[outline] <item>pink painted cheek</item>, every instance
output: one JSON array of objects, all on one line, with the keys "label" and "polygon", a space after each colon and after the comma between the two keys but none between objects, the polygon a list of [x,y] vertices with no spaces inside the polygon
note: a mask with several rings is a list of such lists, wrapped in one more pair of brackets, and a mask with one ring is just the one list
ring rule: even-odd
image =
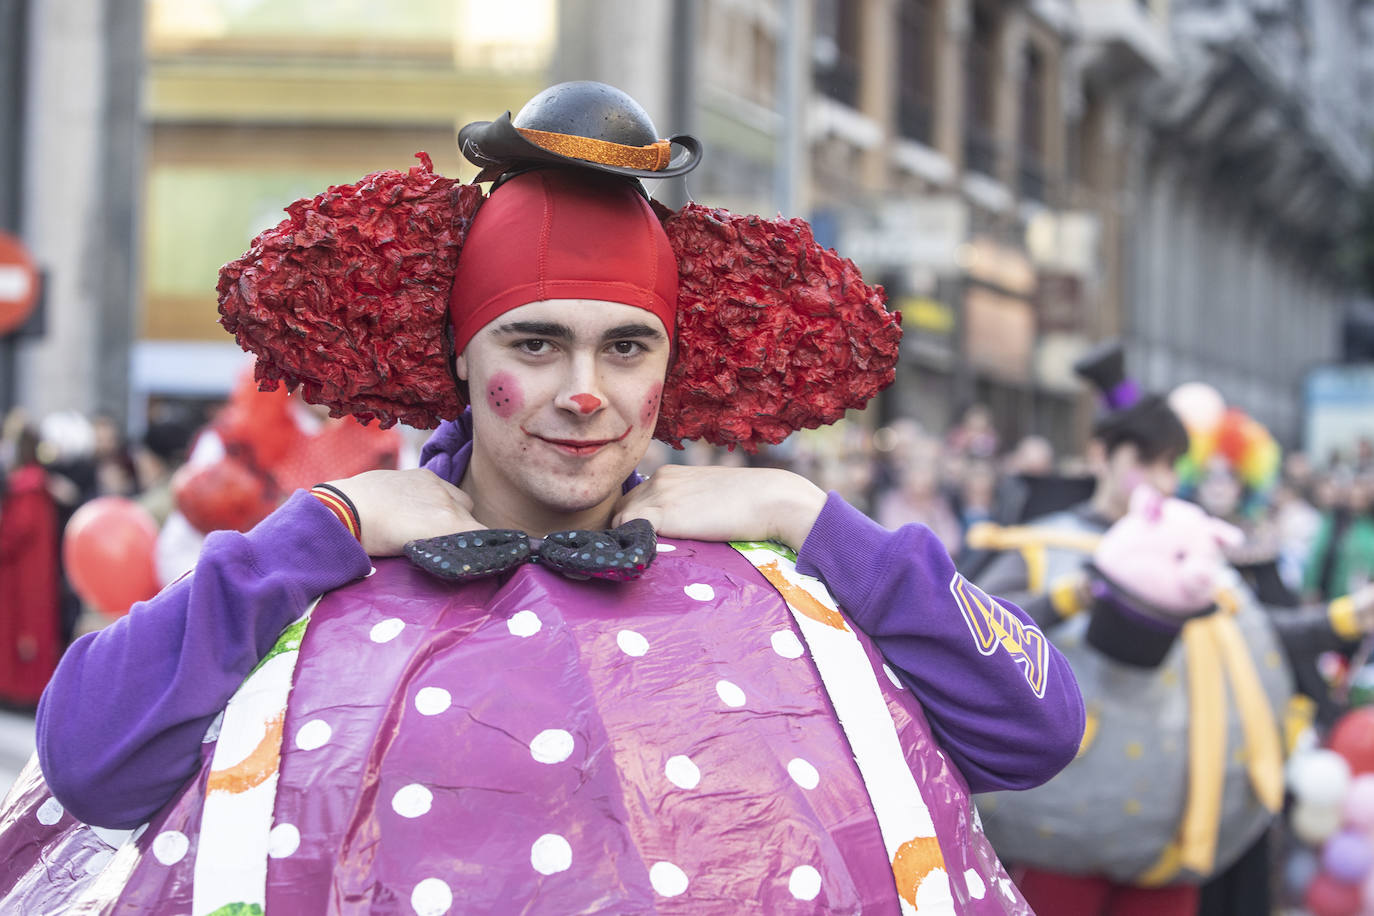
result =
[{"label": "pink painted cheek", "polygon": [[643,406],[641,413],[640,422],[641,426],[647,426],[653,421],[660,404],[663,386],[659,384],[653,387]]},{"label": "pink painted cheek", "polygon": [[488,404],[493,413],[503,419],[510,419],[523,405],[523,395],[520,387],[514,376],[503,372],[494,374],[489,380],[487,395]]}]

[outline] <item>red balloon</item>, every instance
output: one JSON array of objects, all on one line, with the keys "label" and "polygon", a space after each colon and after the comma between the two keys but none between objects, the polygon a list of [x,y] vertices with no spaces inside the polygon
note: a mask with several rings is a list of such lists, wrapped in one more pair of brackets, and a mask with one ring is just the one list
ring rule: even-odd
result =
[{"label": "red balloon", "polygon": [[152,597],[160,589],[155,568],[154,550],[158,532],[156,522],[148,512],[133,501],[118,497],[101,497],[84,504],[73,515],[65,529],[63,540],[63,560],[67,577],[73,588],[82,599],[105,613],[119,615],[126,613],[134,603]]},{"label": "red balloon", "polygon": [[1338,720],[1329,737],[1328,746],[1347,760],[1354,775],[1374,772],[1374,707],[1364,706],[1349,711]]},{"label": "red balloon", "polygon": [[1339,881],[1326,872],[1320,872],[1309,885],[1304,898],[1305,906],[1313,916],[1355,916],[1360,910],[1362,903],[1361,890],[1358,885],[1349,885]]}]

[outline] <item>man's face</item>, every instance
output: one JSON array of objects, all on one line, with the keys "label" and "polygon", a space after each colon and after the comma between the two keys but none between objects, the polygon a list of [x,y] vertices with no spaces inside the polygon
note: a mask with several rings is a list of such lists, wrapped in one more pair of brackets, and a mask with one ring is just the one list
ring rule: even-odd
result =
[{"label": "man's face", "polygon": [[610,507],[620,495],[620,486],[646,451],[654,431],[671,346],[662,322],[649,311],[618,303],[587,300],[548,300],[521,306],[504,313],[477,333],[457,361],[457,374],[469,384],[474,422],[473,470],[484,482],[484,497],[499,505],[506,516],[537,519]]},{"label": "man's face", "polygon": [[1143,460],[1135,444],[1127,441],[1117,446],[1106,456],[1105,465],[1101,473],[1101,480],[1109,489],[1111,497],[1111,507],[1118,515],[1124,515],[1129,505],[1131,495],[1140,484],[1148,484],[1166,497],[1173,495],[1177,487],[1177,476],[1172,457],[1162,456],[1150,461]]}]

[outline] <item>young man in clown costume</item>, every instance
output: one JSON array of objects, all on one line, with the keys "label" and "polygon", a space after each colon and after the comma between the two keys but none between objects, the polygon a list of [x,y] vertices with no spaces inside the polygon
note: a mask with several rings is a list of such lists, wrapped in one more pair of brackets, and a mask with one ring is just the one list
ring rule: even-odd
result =
[{"label": "young man in clown costume", "polygon": [[[1082,703],[1070,672],[1027,617],[970,587],[925,528],[887,532],[798,476],[779,470],[663,468],[646,482],[633,471],[653,435],[752,444],[834,418],[890,380],[896,324],[849,264],[815,246],[804,226],[690,207],[663,220],[630,177],[679,174],[696,163],[695,140],[662,141],[629,97],[599,84],[563,84],[537,96],[518,116],[463,129],[464,153],[501,177],[488,198],[420,169],[377,175],[299,205],[221,278],[224,322],[260,354],[260,376],[302,384],[308,398],[381,420],[448,414],[415,471],[371,472],[298,493],[251,532],[212,534],[193,573],[68,654],[39,713],[40,775],[30,767],[8,800],[1,893],[32,907],[79,898],[157,913],[472,912],[1030,912],[982,836],[968,791],[1040,784],[1072,758],[1083,729]],[[404,280],[361,268],[370,245],[403,265]],[[438,292],[447,309],[429,332],[414,301]],[[431,384],[448,336],[454,385]],[[454,249],[455,271],[428,270],[444,243]],[[731,292],[702,292],[734,271],[747,275]]]}]

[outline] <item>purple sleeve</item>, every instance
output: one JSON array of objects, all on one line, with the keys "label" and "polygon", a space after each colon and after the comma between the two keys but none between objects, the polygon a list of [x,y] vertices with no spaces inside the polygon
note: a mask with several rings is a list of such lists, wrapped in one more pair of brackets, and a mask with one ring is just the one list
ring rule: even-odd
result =
[{"label": "purple sleeve", "polygon": [[81,638],[69,648],[43,695],[37,713],[37,751],[44,776],[56,799],[79,820],[99,826],[124,829],[140,824],[167,802],[199,766],[203,736],[208,726],[286,625],[302,615],[314,597],[366,574],[371,566],[360,545],[330,511],[306,492],[300,491],[249,533],[215,532],[208,536],[195,570],[105,629]]},{"label": "purple sleeve", "polygon": [[1018,607],[991,599],[961,577],[938,539],[924,526],[913,524],[888,532],[832,492],[799,554],[798,570],[822,578],[854,622],[868,635],[921,702],[934,732],[976,792],[1028,788],[1045,782],[1072,760],[1078,749],[1085,724],[1083,700],[1068,663]]}]

